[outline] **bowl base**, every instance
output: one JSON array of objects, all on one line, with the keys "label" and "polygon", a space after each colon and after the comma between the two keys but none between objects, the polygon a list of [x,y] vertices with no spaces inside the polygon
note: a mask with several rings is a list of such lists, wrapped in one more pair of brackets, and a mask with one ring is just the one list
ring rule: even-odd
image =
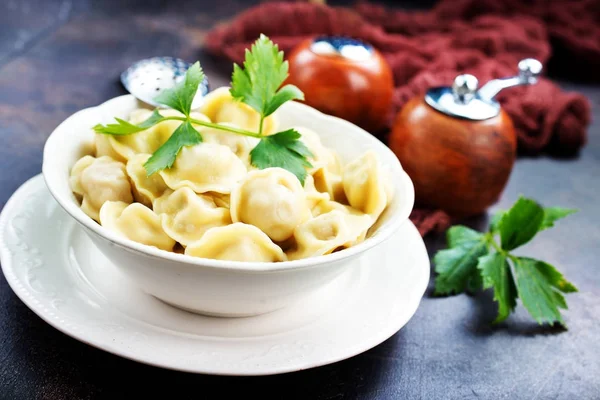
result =
[{"label": "bowl base", "polygon": [[256,316],[270,313],[281,309],[286,307],[288,305],[283,305],[277,308],[270,310],[260,312],[248,313],[229,313],[209,311],[201,309],[190,308],[175,304],[166,300],[159,298],[148,293],[148,294],[152,296],[158,300],[172,307],[188,312],[208,317],[223,318],[241,318],[252,317]]}]

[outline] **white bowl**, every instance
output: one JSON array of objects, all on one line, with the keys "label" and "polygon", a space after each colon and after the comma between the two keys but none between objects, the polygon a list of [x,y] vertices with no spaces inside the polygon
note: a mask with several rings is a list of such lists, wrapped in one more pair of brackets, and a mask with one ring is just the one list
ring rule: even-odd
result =
[{"label": "white bowl", "polygon": [[368,238],[359,244],[332,254],[312,258],[274,263],[258,262],[239,262],[197,258],[181,254],[164,251],[123,238],[101,226],[83,212],[69,186],[69,173],[73,164],[89,150],[94,133],[91,127],[98,123],[109,123],[116,117],[126,118],[132,110],[144,106],[131,95],[124,95],[110,100],[98,106],[82,110],[69,117],[54,130],[45,144],[43,160],[43,175],[50,192],[63,209],[80,224],[101,252],[146,292],[174,306],[202,314],[220,316],[252,316],[276,310],[296,301],[331,282],[367,251],[378,251],[379,245],[393,234],[408,218],[414,204],[414,189],[410,179],[391,150],[371,134],[344,120],[324,114],[306,105],[289,101],[276,112],[282,129],[293,126],[303,126],[318,132],[324,145],[337,151],[344,163],[358,156],[368,149],[374,150],[391,175],[394,193],[393,199]]}]

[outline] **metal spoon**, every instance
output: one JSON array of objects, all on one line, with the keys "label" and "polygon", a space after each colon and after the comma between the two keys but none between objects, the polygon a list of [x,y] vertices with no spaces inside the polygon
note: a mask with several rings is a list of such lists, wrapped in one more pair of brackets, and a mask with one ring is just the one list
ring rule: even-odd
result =
[{"label": "metal spoon", "polygon": [[[178,58],[168,57],[154,57],[152,58],[139,60],[133,64],[122,73],[120,78],[122,83],[126,90],[138,99],[150,105],[161,108],[167,108],[167,107],[152,100],[164,90],[171,88],[183,79],[187,70],[192,64]],[[204,96],[209,92],[209,83],[206,75],[204,80],[200,85],[192,104],[192,108],[196,108],[200,106]]]}]

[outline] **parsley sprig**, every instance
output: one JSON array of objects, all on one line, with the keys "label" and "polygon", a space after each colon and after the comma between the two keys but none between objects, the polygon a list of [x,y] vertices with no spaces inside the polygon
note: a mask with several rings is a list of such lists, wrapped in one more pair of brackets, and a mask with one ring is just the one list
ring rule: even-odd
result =
[{"label": "parsley sprig", "polygon": [[163,91],[154,99],[159,103],[182,113],[182,117],[161,115],[159,110],[155,109],[149,118],[137,125],[116,117],[116,123],[104,125],[98,124],[93,129],[98,133],[118,136],[136,134],[164,121],[177,120],[182,122],[167,141],[153,153],[144,165],[148,176],[161,170],[171,168],[181,148],[196,145],[203,141],[201,133],[195,127],[202,126],[261,139],[250,154],[252,165],[258,168],[281,167],[293,173],[303,185],[307,174],[306,168],[312,167],[307,158],[313,156],[304,143],[300,141],[301,135],[293,128],[267,136],[263,135],[263,127],[264,119],[275,112],[284,103],[291,100],[304,100],[304,95],[298,88],[292,85],[281,86],[288,76],[288,62],[283,60],[283,52],[267,37],[261,34],[259,38],[245,54],[244,69],[234,63],[230,92],[234,99],[251,107],[260,114],[260,124],[257,132],[191,118],[191,106],[199,86],[205,77],[199,62],[194,63],[186,72],[185,79],[170,89]]},{"label": "parsley sprig", "polygon": [[245,53],[244,70],[235,63],[232,76],[231,95],[235,98],[250,106],[260,114],[260,120],[259,133],[262,133],[264,118],[272,114],[286,101],[297,99],[304,100],[304,94],[294,85],[286,85],[280,89],[279,88],[288,76],[288,63],[283,61],[283,52],[278,50],[265,35],[260,35],[259,39],[252,45],[250,50],[246,49]]},{"label": "parsley sprig", "polygon": [[[516,307],[518,297],[534,319],[540,324],[544,323],[565,325],[559,309],[568,309],[563,293],[577,292],[577,288],[571,283],[553,266],[543,261],[532,258],[514,255],[512,251],[529,242],[540,232],[553,226],[556,221],[577,211],[558,207],[544,208],[533,200],[521,196],[510,209],[496,213],[492,219],[488,231],[481,233],[462,225],[455,225],[449,229],[446,236],[448,248],[438,252],[433,259],[436,274],[434,294],[439,295],[447,295],[466,291],[474,292],[482,288],[494,290],[494,299],[498,304],[498,313],[494,323],[504,321]],[[500,243],[495,239],[498,235],[500,239]]]}]

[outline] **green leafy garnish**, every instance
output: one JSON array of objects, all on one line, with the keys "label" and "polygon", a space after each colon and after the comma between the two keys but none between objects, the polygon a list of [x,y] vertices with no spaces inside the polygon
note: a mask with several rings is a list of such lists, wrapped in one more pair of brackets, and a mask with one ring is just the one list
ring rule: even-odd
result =
[{"label": "green leafy garnish", "polygon": [[136,125],[132,124],[129,122],[119,118],[114,118],[118,122],[115,124],[109,124],[105,126],[99,124],[93,127],[94,130],[99,133],[117,135],[127,135],[140,132],[153,126],[164,120],[164,117],[160,114],[158,110],[154,110],[151,116],[144,121]]},{"label": "green leafy garnish", "polygon": [[173,164],[178,154],[182,147],[194,145],[202,142],[202,137],[194,128],[190,122],[186,121],[179,126],[165,143],[146,161],[145,166],[149,175],[166,168],[170,168]]},{"label": "green leafy garnish", "polygon": [[283,52],[267,37],[261,34],[259,38],[246,53],[244,68],[234,64],[230,93],[234,99],[250,106],[260,114],[258,133],[225,125],[197,120],[190,116],[192,104],[199,86],[204,79],[204,74],[198,61],[186,71],[185,79],[172,88],[164,91],[155,98],[156,102],[181,112],[183,116],[163,117],[157,109],[147,120],[136,125],[116,117],[116,123],[105,125],[97,124],[93,129],[98,133],[114,135],[127,135],[139,133],[163,121],[176,120],[183,122],[166,142],[156,150],[144,165],[148,175],[172,167],[181,148],[202,142],[202,135],[195,129],[194,125],[206,127],[261,139],[251,153],[251,163],[258,168],[281,167],[293,173],[303,185],[307,173],[306,168],[312,167],[307,158],[313,156],[301,140],[301,136],[297,131],[290,129],[267,136],[262,134],[264,119],[273,113],[284,103],[291,100],[304,100],[304,95],[297,87],[290,85],[281,86],[288,76],[288,62],[283,60]]},{"label": "green leafy garnish", "polygon": [[[484,239],[484,235],[465,226],[452,226],[447,233],[447,237],[449,249],[439,251],[435,256],[433,261],[436,265],[436,270],[439,274],[436,281],[435,294],[444,294],[459,293],[465,291],[471,279],[477,272],[477,259],[481,256],[487,254],[488,249]],[[471,284],[472,287],[476,282]]]},{"label": "green leafy garnish", "polygon": [[[441,295],[460,293],[467,290],[472,292],[481,288],[494,290],[494,299],[498,304],[498,313],[494,323],[504,321],[516,307],[518,297],[532,317],[540,324],[544,323],[565,325],[559,310],[568,308],[563,293],[577,292],[577,288],[571,283],[554,267],[542,261],[515,255],[511,252],[532,240],[537,233],[553,226],[556,221],[577,211],[558,207],[544,208],[532,199],[520,197],[510,209],[498,211],[492,218],[487,233],[481,233],[461,225],[455,225],[447,231],[447,249],[441,250],[434,257],[436,275],[434,294]],[[500,243],[495,238],[499,235]]]},{"label": "green leafy garnish", "polygon": [[544,262],[529,258],[521,257],[514,257],[515,274],[517,289],[524,306],[529,312],[539,323],[546,322],[551,323],[558,322],[564,326],[564,322],[558,308],[567,309],[566,301],[560,292],[566,293],[575,292],[578,290],[569,282],[552,266]]},{"label": "green leafy garnish", "polygon": [[198,87],[203,81],[205,76],[200,66],[199,62],[195,62],[186,72],[185,79],[181,81],[171,89],[163,90],[154,100],[159,103],[181,112],[185,115],[189,117],[192,103],[197,92]]},{"label": "green leafy garnish", "polygon": [[548,208],[545,208],[544,213],[544,218],[542,222],[540,230],[549,228],[554,226],[554,222],[557,220],[565,217],[578,211],[577,210],[558,207],[552,207]]},{"label": "green leafy garnish", "polygon": [[511,270],[505,255],[498,252],[494,252],[478,259],[477,268],[483,280],[483,288],[494,288],[494,299],[498,304],[498,315],[494,322],[497,323],[506,319],[516,306],[517,292]]},{"label": "green leafy garnish", "polygon": [[262,169],[270,167],[281,167],[295,174],[303,185],[307,174],[306,167],[313,166],[305,159],[310,153],[303,142],[299,141],[300,135],[297,131],[290,129],[276,134],[264,137],[250,153],[252,162],[256,167]]},{"label": "green leafy garnish", "polygon": [[264,118],[272,114],[285,102],[296,99],[304,100],[304,95],[296,86],[287,85],[279,89],[288,76],[288,62],[283,60],[284,53],[278,50],[278,46],[269,40],[266,36],[261,34],[258,40],[252,45],[250,50],[246,49],[245,53],[244,70],[235,63],[232,78],[232,82],[230,92],[233,97],[255,109],[260,115],[261,119],[259,131],[262,135],[262,127]]},{"label": "green leafy garnish", "polygon": [[502,218],[499,222],[499,226],[502,250],[512,250],[530,241],[537,233],[544,218],[544,211],[542,207],[538,205],[535,201],[521,197],[517,201],[510,210],[503,214]]},{"label": "green leafy garnish", "polygon": [[[232,78],[230,93],[234,98],[250,106],[260,114],[259,134],[262,134],[263,121],[284,103],[290,100],[298,99],[303,100],[305,95],[294,85],[287,85],[280,87],[288,76],[288,62],[283,60],[283,52],[264,35],[260,35],[259,39],[245,53],[244,70],[235,63]],[[292,129],[264,137],[251,152],[251,164],[258,168],[280,167],[294,173],[303,185],[307,173],[306,168],[312,166],[307,160],[312,154],[300,140],[301,135]]]}]

